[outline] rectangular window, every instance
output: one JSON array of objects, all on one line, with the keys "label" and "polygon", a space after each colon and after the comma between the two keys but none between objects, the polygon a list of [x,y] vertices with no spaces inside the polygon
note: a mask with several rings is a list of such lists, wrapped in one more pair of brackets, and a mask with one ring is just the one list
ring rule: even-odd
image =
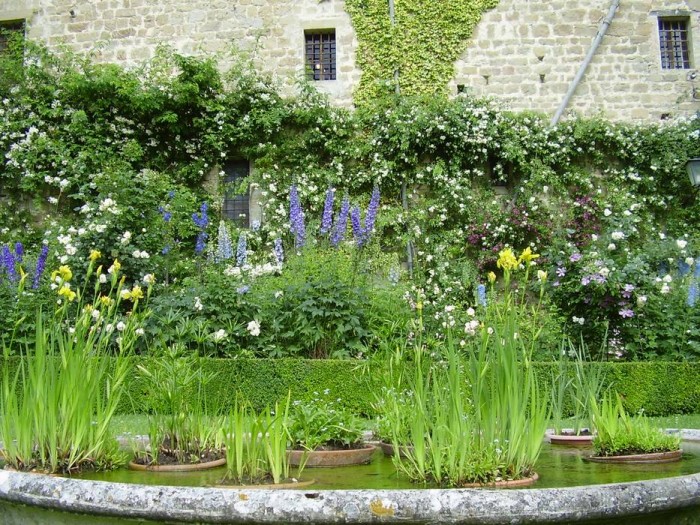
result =
[{"label": "rectangular window", "polygon": [[238,186],[249,174],[250,169],[248,161],[242,160],[228,162],[223,168],[225,174],[224,179],[226,186],[222,211],[222,215],[242,227],[249,227],[249,192],[247,191],[243,194],[236,192]]},{"label": "rectangular window", "polygon": [[307,71],[307,79],[312,80],[336,80],[336,44],[335,29],[330,30],[316,31],[309,31],[305,32],[305,56]]},{"label": "rectangular window", "polygon": [[15,35],[19,35],[20,39],[24,37],[25,29],[25,20],[0,20],[0,53],[3,53],[8,47],[10,39]]},{"label": "rectangular window", "polygon": [[691,69],[690,56],[689,29],[688,18],[659,18],[658,21],[661,63],[663,69]]}]

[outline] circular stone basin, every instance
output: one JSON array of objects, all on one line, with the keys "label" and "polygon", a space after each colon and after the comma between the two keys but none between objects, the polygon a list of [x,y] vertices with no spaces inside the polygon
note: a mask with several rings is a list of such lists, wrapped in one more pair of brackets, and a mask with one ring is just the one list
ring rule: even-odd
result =
[{"label": "circular stone basin", "polygon": [[[314,470],[315,485],[302,490],[229,489],[210,487],[224,476],[225,468],[197,473],[136,473],[125,470],[85,475],[94,479],[71,479],[5,471],[0,471],[0,513],[3,525],[34,523],[68,524],[123,523],[104,516],[165,522],[232,523],[422,523],[574,523],[597,519],[596,524],[664,525],[668,523],[693,523],[700,510],[700,444],[684,443],[684,461],[657,465],[610,465],[585,462],[585,450],[545,446],[536,467],[541,479],[530,489],[419,489],[396,475],[390,460],[377,451],[370,465]],[[135,475],[153,485],[116,483]]]}]

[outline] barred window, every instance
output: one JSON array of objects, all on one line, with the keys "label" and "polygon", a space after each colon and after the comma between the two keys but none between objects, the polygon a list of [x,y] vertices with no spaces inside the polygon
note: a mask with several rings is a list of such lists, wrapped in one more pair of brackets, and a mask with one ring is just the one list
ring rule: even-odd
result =
[{"label": "barred window", "polygon": [[687,18],[659,18],[658,21],[661,63],[663,69],[687,69],[691,68],[690,59],[689,32]]},{"label": "barred window", "polygon": [[305,34],[305,53],[307,72],[307,79],[312,80],[336,80],[336,42],[335,29],[330,30],[316,31],[307,31]]},{"label": "barred window", "polygon": [[245,160],[229,161],[223,168],[226,188],[222,210],[222,215],[242,227],[249,227],[249,193],[247,189],[243,194],[237,192],[237,187],[249,174],[249,163]]},{"label": "barred window", "polygon": [[9,40],[16,34],[23,38],[25,31],[25,20],[8,20],[10,21],[0,20],[0,53],[4,52],[7,48],[9,44]]}]

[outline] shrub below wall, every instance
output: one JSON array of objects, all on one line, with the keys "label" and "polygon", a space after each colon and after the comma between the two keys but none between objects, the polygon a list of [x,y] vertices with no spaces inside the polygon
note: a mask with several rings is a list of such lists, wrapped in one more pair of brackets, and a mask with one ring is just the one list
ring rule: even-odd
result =
[{"label": "shrub below wall", "polygon": [[[220,359],[202,359],[202,365],[206,371],[216,372],[216,376],[207,387],[207,403],[228,412],[238,396],[251,402],[257,410],[285,398],[289,392],[292,400],[310,400],[327,389],[333,399],[341,398],[344,405],[356,412],[367,415],[372,415],[373,393],[380,390],[377,375],[363,372],[366,362],[347,360],[251,359],[230,360]],[[700,413],[700,363],[650,362],[633,363],[612,363],[590,364],[607,368],[607,383],[616,389],[622,396],[627,410],[633,414],[643,410],[649,416],[662,416],[683,413]],[[141,413],[147,410],[148,389],[135,375],[127,385],[128,393],[122,400],[118,411],[124,413]],[[542,387],[549,385],[556,363],[535,363]],[[0,366],[9,366],[12,372],[17,369],[20,357],[12,357],[7,360],[0,359]],[[147,367],[148,359],[139,357],[137,363]]]}]

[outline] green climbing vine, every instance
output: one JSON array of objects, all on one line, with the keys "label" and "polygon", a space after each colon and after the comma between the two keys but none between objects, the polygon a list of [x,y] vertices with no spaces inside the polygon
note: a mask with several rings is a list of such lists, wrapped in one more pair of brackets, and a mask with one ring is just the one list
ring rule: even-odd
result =
[{"label": "green climbing vine", "polygon": [[454,63],[463,51],[483,13],[497,5],[499,0],[433,0],[429,2],[422,0],[395,0],[395,24],[390,23],[388,0],[346,0],[346,7],[358,37],[357,65],[362,69],[362,77],[355,95],[355,101],[358,106],[394,90],[394,72],[399,70],[399,84],[402,94],[408,95],[429,94],[446,94],[447,83],[453,74]]}]

